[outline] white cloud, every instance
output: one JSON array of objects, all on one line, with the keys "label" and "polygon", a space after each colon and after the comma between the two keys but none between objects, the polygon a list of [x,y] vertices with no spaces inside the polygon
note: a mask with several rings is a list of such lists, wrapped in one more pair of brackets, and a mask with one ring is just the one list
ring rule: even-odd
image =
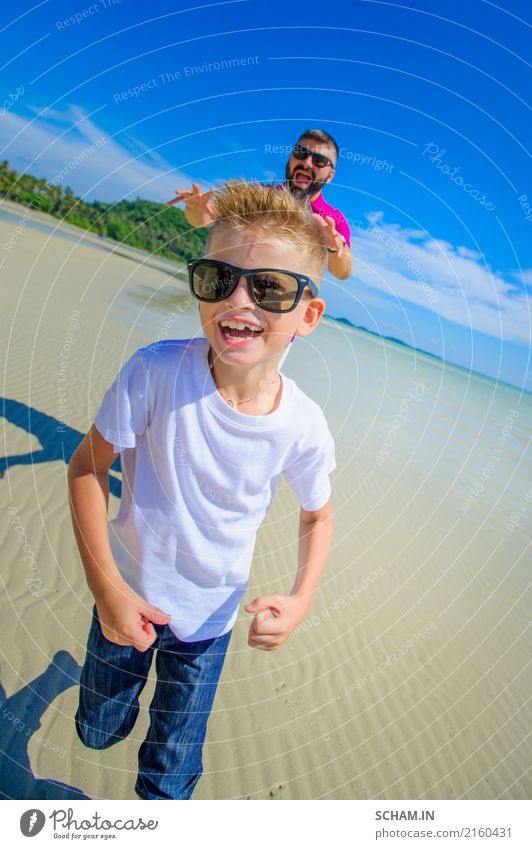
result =
[{"label": "white cloud", "polygon": [[532,269],[526,269],[519,273],[514,275],[514,276],[517,281],[521,281],[527,286],[532,286]]},{"label": "white cloud", "polygon": [[[156,152],[152,152],[136,139],[122,136],[119,142],[99,127],[81,107],[71,106],[64,111],[32,109],[36,117],[30,121],[12,112],[6,112],[0,125],[0,159],[8,159],[12,168],[52,180],[55,176],[62,185],[70,185],[76,193],[88,199],[97,199],[109,202],[139,196],[158,201],[164,201],[172,197],[176,188],[189,185],[190,178],[175,169]],[[91,152],[91,145],[98,148]]]},{"label": "white cloud", "polygon": [[353,276],[369,287],[431,310],[445,318],[476,331],[521,344],[529,344],[531,340],[531,300],[521,281],[529,281],[532,273],[529,269],[521,274],[494,272],[488,267],[480,254],[466,247],[455,246],[443,240],[432,239],[424,232],[384,223],[383,212],[372,212],[367,217],[370,225],[367,229],[361,228],[353,230],[352,249],[355,259]]}]

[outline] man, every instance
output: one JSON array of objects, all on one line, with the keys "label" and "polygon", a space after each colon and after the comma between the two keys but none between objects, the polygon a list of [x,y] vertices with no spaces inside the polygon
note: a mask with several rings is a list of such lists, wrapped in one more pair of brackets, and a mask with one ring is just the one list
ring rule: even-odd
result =
[{"label": "man", "polygon": [[[313,212],[325,229],[328,247],[328,269],[331,274],[343,280],[351,276],[352,256],[350,249],[350,232],[348,223],[340,211],[334,208],[323,199],[322,188],[332,181],[339,153],[338,144],[325,130],[311,129],[303,132],[293,149],[286,165],[286,183],[294,196],[310,204]],[[168,206],[184,201],[187,221],[194,227],[209,226],[213,220],[213,210],[210,202],[215,189],[202,192],[198,184],[192,183],[192,190],[181,189],[176,191],[176,198],[168,202]]]}]

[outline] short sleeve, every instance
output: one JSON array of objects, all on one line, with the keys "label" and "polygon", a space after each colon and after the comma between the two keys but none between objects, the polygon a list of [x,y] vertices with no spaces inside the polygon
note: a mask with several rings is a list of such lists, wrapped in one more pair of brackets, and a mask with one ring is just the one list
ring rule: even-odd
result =
[{"label": "short sleeve", "polygon": [[105,394],[102,403],[94,421],[96,427],[106,441],[113,444],[114,451],[119,452],[127,448],[134,448],[137,443],[137,438],[145,432],[149,421],[147,380],[145,366],[138,351],[128,361],[120,371],[115,380]]},{"label": "short sleeve", "polygon": [[321,418],[314,422],[309,434],[298,448],[290,463],[283,471],[285,478],[294,491],[302,508],[308,511],[314,511],[322,508],[329,500],[331,493],[331,488],[329,476],[336,467],[334,442],[323,416],[320,411]]}]

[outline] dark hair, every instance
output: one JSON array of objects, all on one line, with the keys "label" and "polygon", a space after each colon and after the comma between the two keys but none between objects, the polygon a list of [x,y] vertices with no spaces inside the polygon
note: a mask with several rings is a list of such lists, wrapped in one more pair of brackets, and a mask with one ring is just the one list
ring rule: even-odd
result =
[{"label": "dark hair", "polygon": [[339,148],[337,143],[333,137],[325,131],[318,129],[309,129],[300,134],[298,141],[304,138],[308,138],[326,145],[330,148],[334,150],[338,159],[339,154]]}]

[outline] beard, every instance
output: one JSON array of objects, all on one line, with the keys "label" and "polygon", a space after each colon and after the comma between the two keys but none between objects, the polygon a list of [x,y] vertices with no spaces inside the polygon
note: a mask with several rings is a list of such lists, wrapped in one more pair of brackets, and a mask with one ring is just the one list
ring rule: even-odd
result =
[{"label": "beard", "polygon": [[[325,181],[315,180],[315,176],[313,171],[302,168],[297,164],[290,174],[289,163],[287,163],[285,172],[286,182],[293,196],[302,201],[307,200],[312,196],[322,190],[323,186],[325,185]],[[299,170],[305,172],[310,176],[311,180],[306,188],[294,184],[292,178],[296,171]]]}]

